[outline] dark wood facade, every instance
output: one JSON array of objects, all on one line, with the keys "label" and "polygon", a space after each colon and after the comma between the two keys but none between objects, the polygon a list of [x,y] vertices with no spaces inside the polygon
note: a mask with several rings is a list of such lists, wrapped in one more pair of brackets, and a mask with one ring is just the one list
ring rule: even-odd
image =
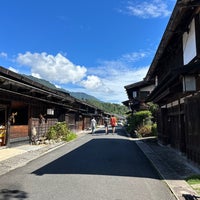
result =
[{"label": "dark wood facade", "polygon": [[172,147],[185,154],[190,159],[199,164],[200,164],[200,119],[199,115],[200,107],[200,41],[200,4],[199,0],[179,0],[176,4],[169,21],[153,60],[145,78],[143,80],[147,82],[152,81],[155,83],[155,89],[146,97],[146,102],[152,101],[159,105],[158,122],[158,138],[160,142],[166,145],[170,145]]},{"label": "dark wood facade", "polygon": [[152,81],[141,81],[136,83],[124,86],[125,89],[129,99],[130,100],[122,102],[125,106],[129,107],[132,113],[136,111],[149,109],[145,102],[146,97],[151,93],[155,86],[154,85]]},{"label": "dark wood facade", "polygon": [[199,164],[200,164],[200,150],[199,146],[200,142],[200,130],[199,105],[200,97],[199,93],[200,89],[200,81],[199,77],[200,69],[200,47],[199,43],[200,39],[200,1],[193,1],[185,0],[183,1],[177,1],[173,12],[157,51],[153,61],[147,74],[145,79],[146,81],[151,80],[157,81],[157,85],[155,88],[146,100],[152,101],[160,106],[158,126],[158,135],[159,141],[174,148],[183,153],[189,158]]},{"label": "dark wood facade", "polygon": [[49,128],[57,122],[66,121],[69,127],[72,131],[77,132],[86,129],[90,126],[89,122],[92,116],[100,117],[103,115],[103,111],[97,108],[79,100],[71,96],[66,92],[52,89],[28,78],[6,69],[0,66],[0,137],[0,146],[10,145],[16,142],[30,142],[33,132],[41,136],[45,134]]}]

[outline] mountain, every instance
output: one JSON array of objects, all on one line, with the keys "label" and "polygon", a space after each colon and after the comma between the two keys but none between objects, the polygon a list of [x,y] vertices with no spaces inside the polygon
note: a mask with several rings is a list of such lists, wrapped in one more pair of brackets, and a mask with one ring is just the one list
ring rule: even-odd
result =
[{"label": "mountain", "polygon": [[62,88],[58,88],[53,84],[48,81],[34,77],[30,75],[22,75],[32,80],[52,89],[69,93],[71,96],[82,101],[89,103],[89,104],[99,108],[99,109],[103,110],[108,113],[115,114],[123,116],[125,116],[125,113],[128,112],[128,108],[126,106],[118,104],[109,103],[103,102],[95,97],[82,92],[74,92],[68,91]]},{"label": "mountain", "polygon": [[88,100],[101,101],[95,97],[82,92],[74,92],[68,91],[62,88],[58,88],[53,84],[48,81],[45,81],[47,80],[37,78],[30,75],[24,75],[24,74],[22,75],[34,81],[46,86],[47,87],[48,87],[55,90],[62,91],[69,93],[71,96],[76,98],[80,100]]},{"label": "mountain", "polygon": [[43,85],[52,89],[58,90],[58,88],[56,88],[56,86],[48,81],[44,80],[45,79],[40,79],[30,75],[24,75],[23,73],[23,76],[27,77],[29,79],[39,83]]},{"label": "mountain", "polygon": [[71,96],[72,96],[78,99],[83,100],[88,100],[101,101],[95,97],[82,92],[69,92]]}]

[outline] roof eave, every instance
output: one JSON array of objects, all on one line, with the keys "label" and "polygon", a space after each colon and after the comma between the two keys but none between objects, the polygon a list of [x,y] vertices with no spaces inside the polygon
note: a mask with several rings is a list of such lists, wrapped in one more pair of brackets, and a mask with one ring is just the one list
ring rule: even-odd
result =
[{"label": "roof eave", "polygon": [[[144,80],[148,81],[152,79],[156,68],[158,64],[158,62],[162,56],[166,47],[168,44],[171,38],[176,31],[177,27],[181,21],[182,19],[183,14],[182,10],[185,9],[189,9],[193,6],[195,7],[199,7],[200,6],[200,2],[196,0],[178,0],[176,4],[173,11],[171,16],[164,33],[155,55],[148,71]],[[182,31],[184,31],[183,29]]]}]

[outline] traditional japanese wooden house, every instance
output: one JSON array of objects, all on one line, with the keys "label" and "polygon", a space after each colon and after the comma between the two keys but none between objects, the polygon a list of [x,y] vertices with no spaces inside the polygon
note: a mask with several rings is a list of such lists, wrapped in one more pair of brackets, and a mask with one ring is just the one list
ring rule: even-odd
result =
[{"label": "traditional japanese wooden house", "polygon": [[160,106],[158,121],[158,135],[159,141],[176,149],[186,154],[188,158],[200,164],[200,113],[199,115],[200,107],[200,0],[178,0],[176,4],[167,26],[154,58],[144,81],[154,81],[155,85],[155,88],[145,101],[152,101]]},{"label": "traditional japanese wooden house", "polygon": [[125,106],[129,107],[132,113],[136,111],[149,109],[145,101],[146,97],[151,93],[154,88],[154,82],[150,81],[141,81],[139,82],[124,86],[125,89],[129,100],[124,102],[122,102]]},{"label": "traditional japanese wooden house", "polygon": [[92,114],[100,116],[102,115],[102,111],[92,106],[78,100],[71,96],[66,92],[61,91],[50,88],[42,84],[32,80],[25,76],[16,73],[2,67],[0,67],[0,146],[9,145],[18,142],[29,142],[31,137],[33,133],[41,135],[45,134],[50,127],[59,121],[64,121],[68,124],[71,129],[77,132],[86,128],[89,127],[89,121]]},{"label": "traditional japanese wooden house", "polygon": [[102,125],[103,123],[103,121],[104,111],[103,111],[97,107],[90,104],[84,101],[83,101],[76,99],[76,103],[78,108],[78,112],[76,112],[76,117],[75,115],[76,123],[76,130],[84,130],[90,128],[91,124],[91,121],[92,117],[95,117],[96,120],[98,125]]}]

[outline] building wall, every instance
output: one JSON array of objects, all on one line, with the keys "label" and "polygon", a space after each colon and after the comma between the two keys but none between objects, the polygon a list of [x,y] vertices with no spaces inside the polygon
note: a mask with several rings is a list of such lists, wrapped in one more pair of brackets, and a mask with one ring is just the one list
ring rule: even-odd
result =
[{"label": "building wall", "polygon": [[85,116],[84,125],[85,123],[84,128],[85,129],[87,129],[91,127],[91,117],[89,116]]},{"label": "building wall", "polygon": [[55,118],[50,119],[46,119],[45,121],[42,121],[38,118],[31,118],[29,121],[31,133],[30,131],[30,137],[33,134],[33,129],[35,129],[34,131],[36,131],[36,135],[39,137],[45,136],[51,126],[56,125],[54,124],[58,122],[59,121]]},{"label": "building wall", "polygon": [[185,119],[187,123],[185,123],[186,127],[185,125],[186,147],[186,154],[188,158],[199,164],[200,164],[200,113],[200,94],[197,95],[192,97],[187,98],[185,101]]},{"label": "building wall", "polygon": [[76,132],[79,132],[83,130],[83,119],[76,121]]},{"label": "building wall", "polygon": [[[169,83],[168,87],[170,92],[168,96],[161,97],[160,104],[160,109],[158,121],[158,138],[163,144],[167,144],[183,153],[190,159],[200,164],[200,104],[200,94],[198,94],[200,87],[200,81],[199,72],[196,70],[189,74],[190,70],[189,68],[188,71],[183,74],[180,73],[176,81]],[[180,72],[185,66],[184,65],[198,61],[199,49],[200,33],[199,22],[199,14],[188,23],[188,30],[183,33],[180,33],[180,37],[176,37],[175,33],[170,42],[165,48],[162,58],[159,59],[158,63],[158,67],[156,72],[155,77],[158,77],[158,88],[166,84],[163,80],[167,81],[166,76],[171,70],[180,69]],[[182,86],[182,81],[184,75],[194,75],[196,82],[196,91],[183,91],[181,87],[177,88],[178,84]],[[161,93],[158,95],[162,95]]]},{"label": "building wall", "polygon": [[183,153],[191,160],[199,164],[200,164],[200,114],[199,116],[200,110],[200,94],[196,93],[195,95],[191,95],[185,98],[178,101],[179,102],[177,105],[177,101],[170,104],[164,106],[160,110],[158,114],[158,139],[162,144],[169,145],[175,149]]},{"label": "building wall", "polygon": [[74,132],[76,131],[76,126],[75,113],[67,113],[65,116],[65,120],[70,130]]},{"label": "building wall", "polygon": [[29,136],[28,129],[28,125],[12,125],[10,128],[10,139],[19,138],[27,137]]}]

